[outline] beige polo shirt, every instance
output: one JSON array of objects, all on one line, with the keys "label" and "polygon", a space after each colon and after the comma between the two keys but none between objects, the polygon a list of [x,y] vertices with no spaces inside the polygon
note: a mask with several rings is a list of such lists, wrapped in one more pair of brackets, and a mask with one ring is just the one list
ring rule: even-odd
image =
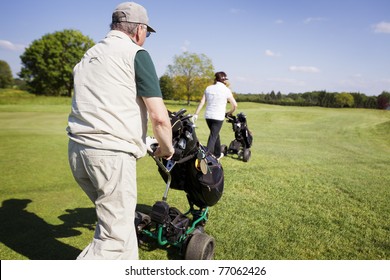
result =
[{"label": "beige polo shirt", "polygon": [[80,62],[73,69],[74,81],[74,93],[72,101],[72,109],[68,119],[68,125],[67,129],[69,138],[76,142],[95,148],[121,151],[131,153],[137,158],[144,156],[146,152],[145,141],[147,129],[147,111],[141,96],[149,96],[162,97],[155,69],[148,53],[142,48],[137,45],[125,34],[119,31],[110,31],[104,39],[88,50]]}]

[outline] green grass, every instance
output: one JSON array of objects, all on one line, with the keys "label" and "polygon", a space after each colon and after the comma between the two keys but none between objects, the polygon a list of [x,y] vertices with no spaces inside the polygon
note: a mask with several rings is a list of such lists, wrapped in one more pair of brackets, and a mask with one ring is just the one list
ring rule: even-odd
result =
[{"label": "green grass", "polygon": [[[225,192],[219,203],[211,208],[206,231],[217,240],[215,259],[390,259],[390,111],[350,109],[330,109],[310,107],[285,107],[248,103],[239,103],[239,111],[246,112],[249,127],[254,135],[251,158],[248,164],[229,156],[222,159],[225,175]],[[22,92],[18,98],[8,92],[0,92],[0,167],[1,177],[0,200],[2,204],[0,210],[0,259],[72,259],[91,241],[95,219],[93,206],[74,181],[68,167],[66,125],[71,100],[26,96]],[[140,207],[149,207],[162,197],[165,186],[152,159],[146,156],[138,163],[138,200]],[[179,257],[175,250],[161,248],[153,244],[146,244],[140,247],[140,259],[174,259]],[[168,199],[169,204],[185,211],[187,204],[184,192],[171,189]],[[207,142],[208,130],[202,115],[197,122],[197,134],[203,144]],[[228,145],[233,138],[231,124],[225,123],[221,132],[222,142]],[[167,107],[174,111],[184,107],[192,114],[196,105],[189,106],[167,101]]]}]

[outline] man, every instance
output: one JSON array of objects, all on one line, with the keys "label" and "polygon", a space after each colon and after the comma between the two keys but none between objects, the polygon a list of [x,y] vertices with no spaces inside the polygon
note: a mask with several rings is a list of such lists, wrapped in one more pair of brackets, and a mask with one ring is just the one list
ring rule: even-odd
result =
[{"label": "man", "polygon": [[160,145],[155,152],[156,156],[169,159],[173,154],[171,125],[162,97],[154,65],[149,55],[142,47],[150,32],[156,32],[148,24],[148,17],[145,8],[134,2],[126,2],[117,6],[112,16],[111,30],[104,39],[87,51],[82,59],[74,68],[74,93],[71,112],[68,119],[69,153],[69,163],[75,179],[95,205],[98,220],[93,240],[79,255],[77,259],[138,259],[138,246],[134,223],[135,210],[137,201],[136,170],[136,160],[146,154],[145,140],[147,129],[147,117],[149,113],[154,135]]},{"label": "man", "polygon": [[[214,84],[207,87],[201,100],[197,108],[193,117],[193,120],[196,121],[199,113],[203,106],[207,102],[205,113],[205,118],[210,131],[208,140],[207,145],[208,150],[215,155],[218,159],[222,157],[221,148],[220,138],[219,134],[226,114],[230,115],[235,111],[237,107],[237,103],[233,96],[231,91],[226,85],[228,79],[225,72],[216,72],[215,77]],[[226,113],[226,108],[227,100],[230,104],[230,110]]]}]

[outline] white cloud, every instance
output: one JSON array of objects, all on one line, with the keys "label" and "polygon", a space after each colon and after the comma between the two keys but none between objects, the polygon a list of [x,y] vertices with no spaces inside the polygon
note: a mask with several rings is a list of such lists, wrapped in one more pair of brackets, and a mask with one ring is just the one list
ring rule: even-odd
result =
[{"label": "white cloud", "polygon": [[13,51],[19,51],[24,49],[26,47],[23,45],[19,44],[15,44],[9,41],[5,40],[0,40],[0,48]]},{"label": "white cloud", "polygon": [[278,53],[276,53],[270,50],[266,50],[265,53],[266,56],[273,57],[277,57],[282,56]]},{"label": "white cloud", "polygon": [[327,18],[319,17],[308,17],[310,18],[306,18],[304,21],[305,24],[308,24],[312,22],[319,21],[325,21],[326,19]]},{"label": "white cloud", "polygon": [[285,22],[281,19],[279,19],[275,21],[275,24],[282,24]]},{"label": "white cloud", "polygon": [[183,52],[187,52],[189,48],[190,44],[190,41],[186,40],[185,39],[184,44],[181,48],[181,49]]},{"label": "white cloud", "polygon": [[317,73],[321,71],[316,67],[310,66],[290,66],[289,69],[290,71],[294,72],[298,72],[313,73]]},{"label": "white cloud", "polygon": [[374,25],[373,26],[374,32],[377,33],[390,33],[390,22],[385,22],[383,21]]}]

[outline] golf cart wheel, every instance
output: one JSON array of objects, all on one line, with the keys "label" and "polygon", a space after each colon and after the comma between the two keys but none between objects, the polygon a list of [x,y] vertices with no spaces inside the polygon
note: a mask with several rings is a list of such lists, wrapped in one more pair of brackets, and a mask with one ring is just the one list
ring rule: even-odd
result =
[{"label": "golf cart wheel", "polygon": [[221,153],[225,154],[224,155],[225,157],[228,153],[228,149],[226,145],[221,145]]},{"label": "golf cart wheel", "polygon": [[215,239],[205,233],[198,233],[191,236],[186,248],[185,255],[185,260],[209,260],[213,259],[215,246]]},{"label": "golf cart wheel", "polygon": [[243,155],[243,160],[244,162],[248,162],[251,156],[251,152],[249,148],[248,148],[244,150]]}]

